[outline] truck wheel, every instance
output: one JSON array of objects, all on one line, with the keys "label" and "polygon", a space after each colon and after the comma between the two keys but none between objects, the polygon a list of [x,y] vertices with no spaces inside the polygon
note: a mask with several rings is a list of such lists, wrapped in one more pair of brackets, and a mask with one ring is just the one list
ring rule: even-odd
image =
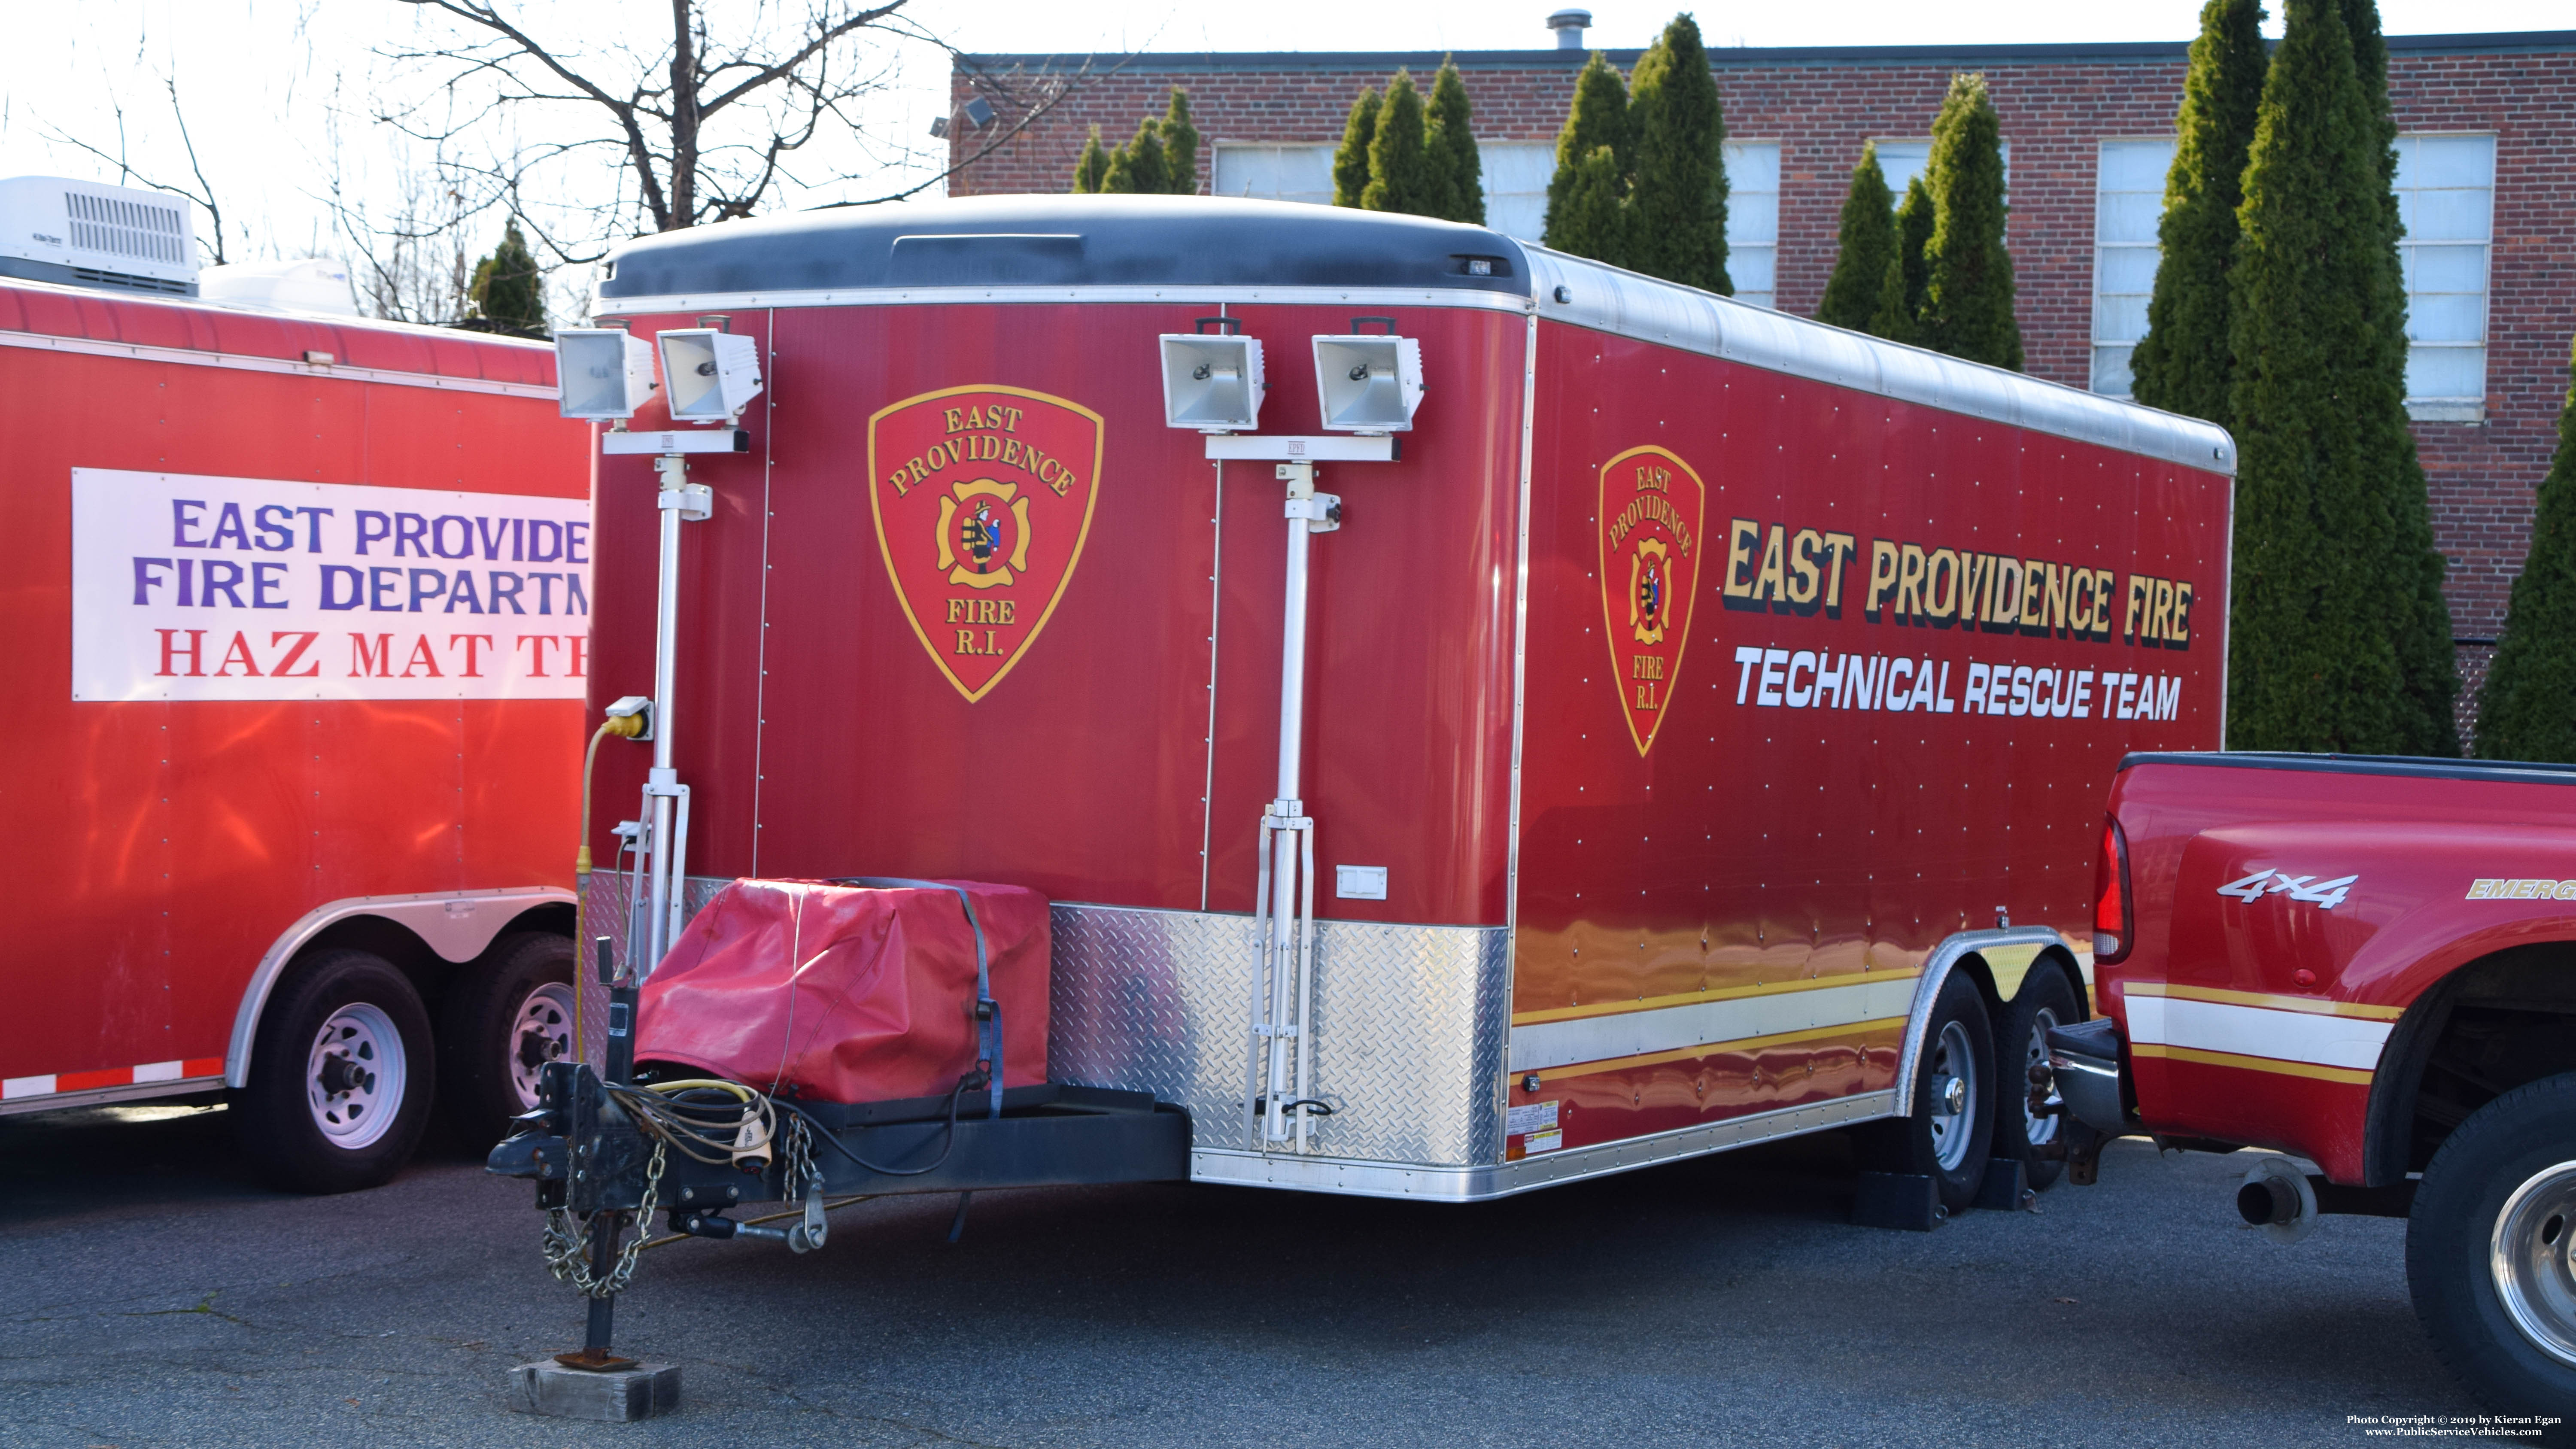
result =
[{"label": "truck wheel", "polygon": [[379,955],[339,948],[311,956],[267,1004],[256,1036],[248,1083],[235,1101],[237,1135],[245,1151],[269,1178],[295,1191],[333,1193],[381,1185],[410,1158],[427,1124],[435,1080],[428,1015],[410,981]]},{"label": "truck wheel", "polygon": [[2461,1380],[2496,1406],[2563,1415],[2576,1400],[2576,1225],[2576,1073],[2543,1079],[2505,1093],[2470,1116],[2444,1142],[2424,1173],[2412,1208],[2407,1239],[2408,1278],[2415,1307],[2442,1359]]},{"label": "truck wheel", "polygon": [[2057,1142],[2067,1128],[2064,1118],[2032,1115],[2029,1105],[2028,1072],[2048,1060],[2046,1033],[2052,1027],[2071,1025],[2083,1018],[2073,988],[2053,965],[2042,963],[2032,966],[2013,1002],[2003,1012],[1997,1026],[1996,1049],[1998,1071],[1992,1151],[1995,1157],[2021,1160],[2027,1184],[2033,1191],[2052,1188],[2064,1171],[2064,1160],[2038,1157],[2037,1150]]},{"label": "truck wheel", "polygon": [[535,1107],[542,1064],[572,1054],[574,943],[552,933],[521,933],[500,938],[452,986],[442,1012],[440,1037],[442,1104],[453,1129],[480,1148],[505,1135],[508,1119]]},{"label": "truck wheel", "polygon": [[1933,1176],[1943,1208],[1954,1214],[1974,1204],[1988,1166],[1994,1126],[1995,1073],[1992,1028],[1982,994],[1964,973],[1952,972],[1936,999],[1917,1058],[1913,1096],[1906,1115],[1872,1125],[1860,1141],[1862,1160],[1880,1171]]}]

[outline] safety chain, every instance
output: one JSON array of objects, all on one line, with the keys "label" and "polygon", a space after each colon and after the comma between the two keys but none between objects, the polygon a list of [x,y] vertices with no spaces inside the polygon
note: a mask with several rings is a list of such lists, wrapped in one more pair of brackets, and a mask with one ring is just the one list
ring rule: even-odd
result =
[{"label": "safety chain", "polygon": [[585,1297],[604,1298],[623,1292],[630,1282],[649,1233],[651,1219],[658,1206],[658,1190],[666,1163],[666,1145],[657,1139],[650,1163],[645,1187],[637,1214],[637,1231],[622,1244],[614,1268],[604,1277],[594,1277],[587,1263],[591,1246],[591,1225],[601,1214],[593,1214],[576,1228],[574,1214],[564,1208],[548,1209],[540,1251],[553,1278],[570,1284]]},{"label": "safety chain", "polygon": [[799,1202],[809,1184],[819,1189],[819,1174],[812,1164],[810,1139],[804,1117],[789,1113],[781,1160],[783,1184],[782,1200],[792,1203]]}]

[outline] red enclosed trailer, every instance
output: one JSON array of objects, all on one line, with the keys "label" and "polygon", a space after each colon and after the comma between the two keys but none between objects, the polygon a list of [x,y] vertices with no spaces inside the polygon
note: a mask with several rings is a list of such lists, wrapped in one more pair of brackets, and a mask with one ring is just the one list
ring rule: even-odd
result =
[{"label": "red enclosed trailer", "polygon": [[[687,790],[686,868],[667,927],[735,877],[932,876],[1025,886],[1053,901],[1047,1073],[1057,1083],[1148,1092],[1189,1112],[1193,1177],[1317,1190],[1470,1200],[1823,1128],[1889,1119],[1888,1151],[1955,1205],[1976,1194],[1990,1155],[2029,1156],[2018,1077],[2048,1024],[2082,1018],[2100,785],[2125,751],[2219,744],[2233,445],[2217,428],[1543,251],[1480,228],[1374,213],[1214,199],[1010,197],[783,217],[649,238],[622,249],[596,307],[609,324],[749,338],[765,388],[739,417],[742,452],[696,452],[656,480],[641,455],[603,460],[594,701],[656,692],[657,534],[676,535],[664,790]],[[709,446],[648,402],[616,445],[636,454]],[[1192,385],[1253,387],[1257,422],[1190,413]],[[636,877],[600,875],[594,918],[624,923]],[[1345,403],[1373,381],[1419,389],[1417,411]],[[602,759],[603,791],[646,783],[640,750]]]},{"label": "red enclosed trailer", "polygon": [[0,627],[9,639],[0,684],[16,752],[0,861],[32,905],[0,951],[0,1113],[232,1089],[250,1148],[286,1179],[322,1189],[382,1180],[416,1144],[436,1086],[474,1126],[495,1132],[564,1030],[581,700],[588,668],[589,429],[558,417],[551,350],[512,338],[0,280]]}]

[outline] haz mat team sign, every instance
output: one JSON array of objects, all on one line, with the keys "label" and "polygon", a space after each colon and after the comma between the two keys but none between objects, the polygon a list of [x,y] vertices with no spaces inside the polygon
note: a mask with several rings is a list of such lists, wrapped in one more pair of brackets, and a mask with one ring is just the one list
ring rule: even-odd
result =
[{"label": "haz mat team sign", "polygon": [[1008,674],[1046,626],[1080,559],[1095,506],[1104,442],[1101,416],[1064,398],[988,384],[920,394],[880,410],[870,419],[870,502],[881,550],[898,599],[917,637],[945,677],[970,702],[978,701]]},{"label": "haz mat team sign", "polygon": [[71,471],[72,697],[75,701],[581,699],[587,686],[591,520],[586,499],[77,468]]}]

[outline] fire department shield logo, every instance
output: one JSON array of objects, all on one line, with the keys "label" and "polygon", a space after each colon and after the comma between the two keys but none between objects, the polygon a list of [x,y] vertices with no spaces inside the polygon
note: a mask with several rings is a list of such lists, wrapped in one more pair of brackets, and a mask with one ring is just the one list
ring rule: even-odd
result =
[{"label": "fire department shield logo", "polygon": [[1104,427],[1099,414],[1062,398],[1015,388],[981,385],[945,389],[905,399],[872,415],[869,434],[870,502],[882,555],[905,615],[934,663],[969,703],[982,699],[1018,662],[1049,620],[1079,562],[1096,502]]},{"label": "fire department shield logo", "polygon": [[1705,488],[1698,474],[1675,453],[1647,445],[1618,454],[1601,467],[1599,507],[1599,569],[1612,676],[1633,741],[1642,757],[1652,748],[1667,705],[1676,690],[1690,625],[1702,553]]}]

